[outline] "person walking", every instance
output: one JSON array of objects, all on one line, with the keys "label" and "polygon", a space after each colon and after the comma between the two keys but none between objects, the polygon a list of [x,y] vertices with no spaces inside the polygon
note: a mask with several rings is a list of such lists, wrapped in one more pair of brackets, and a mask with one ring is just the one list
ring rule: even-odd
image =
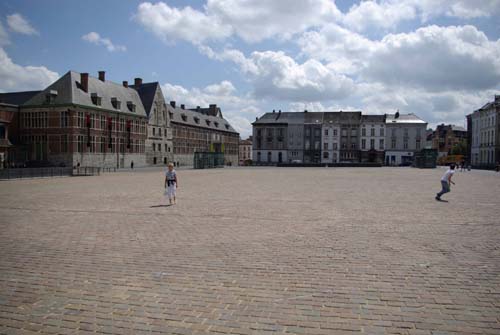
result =
[{"label": "person walking", "polygon": [[174,165],[170,162],[168,165],[168,170],[166,171],[165,182],[165,193],[168,197],[170,206],[171,205],[176,203],[176,190],[178,186],[178,181],[177,177],[176,172],[174,169]]},{"label": "person walking", "polygon": [[441,179],[442,190],[438,193],[436,195],[435,199],[439,201],[441,201],[441,196],[446,193],[450,192],[450,185],[452,184],[456,184],[451,180],[453,175],[455,172],[455,165],[451,164],[449,168],[445,173]]}]

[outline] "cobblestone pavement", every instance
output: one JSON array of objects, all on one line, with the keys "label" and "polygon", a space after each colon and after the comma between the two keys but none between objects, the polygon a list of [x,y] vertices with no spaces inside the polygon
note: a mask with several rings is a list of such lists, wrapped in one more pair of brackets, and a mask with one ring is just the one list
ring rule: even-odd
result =
[{"label": "cobblestone pavement", "polygon": [[457,185],[444,198],[450,202],[434,201],[443,169],[423,170],[407,168],[308,168],[235,168],[231,169],[179,171],[179,204],[161,208],[163,179],[161,170],[148,170],[87,177],[0,181],[0,334],[281,334],[500,334],[500,174],[477,171],[456,174]]}]

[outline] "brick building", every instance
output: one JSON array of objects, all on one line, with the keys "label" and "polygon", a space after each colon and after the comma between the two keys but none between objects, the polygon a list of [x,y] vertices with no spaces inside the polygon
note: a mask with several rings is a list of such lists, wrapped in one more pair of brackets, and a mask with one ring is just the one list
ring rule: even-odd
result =
[{"label": "brick building", "polygon": [[211,105],[207,108],[186,109],[184,105],[177,107],[175,101],[171,101],[167,108],[168,116],[171,125],[173,137],[173,159],[177,166],[193,166],[195,152],[211,152],[224,153],[225,164],[230,165],[237,166],[239,162],[238,158],[239,144],[239,134],[229,123],[223,116],[221,110],[215,105]]},{"label": "brick building", "polygon": [[17,139],[26,156],[16,158],[27,164],[73,166],[78,164],[82,166],[119,167],[128,166],[133,161],[136,166],[145,165],[144,151],[147,117],[138,93],[134,89],[105,80],[105,72],[100,70],[98,79],[87,74],[70,71],[44,90],[37,92],[29,99],[18,105],[17,121],[19,125]]}]

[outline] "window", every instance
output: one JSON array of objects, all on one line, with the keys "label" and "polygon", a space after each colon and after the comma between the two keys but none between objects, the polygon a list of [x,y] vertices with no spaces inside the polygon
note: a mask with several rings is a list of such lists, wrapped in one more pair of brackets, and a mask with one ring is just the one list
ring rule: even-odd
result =
[{"label": "window", "polygon": [[408,149],[408,141],[405,137],[404,141],[403,146],[404,149]]},{"label": "window", "polygon": [[356,149],[356,143],[351,143],[351,149]]},{"label": "window", "polygon": [[337,136],[337,129],[334,129],[333,132],[333,136]]},{"label": "window", "polygon": [[322,149],[327,150],[328,150],[328,143],[324,143],[324,148]]},{"label": "window", "polygon": [[6,137],[6,131],[5,126],[0,124],[0,139],[5,139]]},{"label": "window", "polygon": [[364,139],[362,139],[361,146],[361,147],[362,150],[366,149],[366,140]]},{"label": "window", "polygon": [[316,128],[314,132],[314,136],[316,137],[320,137],[321,135],[321,130],[318,128]]},{"label": "window", "polygon": [[396,137],[397,135],[397,129],[392,129],[392,135],[391,133],[392,137]]},{"label": "window", "polygon": [[116,97],[112,97],[111,100],[111,101],[113,108],[118,109],[122,108],[121,107],[121,101],[119,101]]},{"label": "window", "polygon": [[353,137],[357,136],[357,129],[353,128],[351,130],[351,136]]},{"label": "window", "polygon": [[342,135],[343,137],[347,137],[347,129],[342,129]]},{"label": "window", "polygon": [[375,136],[375,128],[371,128],[371,133],[370,134],[372,137]]},{"label": "window", "polygon": [[310,150],[310,141],[309,139],[305,139],[305,150]]},{"label": "window", "polygon": [[153,144],[152,148],[153,146],[153,151],[156,151],[156,145],[154,142]]},{"label": "window", "polygon": [[314,144],[314,150],[320,150],[320,143],[319,141],[315,141]]},{"label": "window", "polygon": [[421,143],[419,138],[418,140],[417,138],[416,143],[416,149],[419,150],[420,150]]},{"label": "window", "polygon": [[69,127],[69,111],[62,111],[60,114],[60,122],[61,128],[65,128]]},{"label": "window", "polygon": [[160,128],[158,129],[159,133],[160,138],[162,135],[162,129]]},{"label": "window", "polygon": [[127,107],[129,111],[135,113],[136,109],[136,105],[131,101],[127,101]]},{"label": "window", "polygon": [[380,136],[385,136],[384,133],[384,128],[380,128]]},{"label": "window", "polygon": [[370,139],[370,149],[375,149],[375,139]]},{"label": "window", "polygon": [[[61,135],[61,153],[65,153],[68,152],[68,135],[64,134],[65,135]],[[1,139],[1,135],[0,137]]]},{"label": "window", "polygon": [[101,102],[102,98],[101,97],[96,94],[98,93],[91,93],[91,99],[93,104],[97,106],[101,106]]},{"label": "window", "polygon": [[333,143],[333,150],[337,150],[338,147],[337,143]]},{"label": "window", "polygon": [[408,128],[404,128],[404,137],[408,137]]},{"label": "window", "polygon": [[219,127],[219,123],[218,122],[214,122],[214,126],[218,128]]},{"label": "window", "polygon": [[305,136],[310,136],[311,134],[311,129],[310,128],[306,128],[305,131]]},{"label": "window", "polygon": [[325,129],[324,134],[326,136],[328,136],[328,129]]},{"label": "window", "polygon": [[394,149],[396,148],[396,138],[392,138],[391,143],[391,148]]},{"label": "window", "polygon": [[347,149],[347,143],[343,142],[345,143],[342,143],[342,149]]},{"label": "window", "polygon": [[418,128],[416,130],[416,136],[419,137],[421,136],[421,130],[422,129]]},{"label": "window", "polygon": [[155,127],[152,127],[152,132],[154,137],[156,135],[156,131]]},{"label": "window", "polygon": [[366,136],[366,128],[362,128],[362,136]]},{"label": "window", "polygon": [[158,151],[161,152],[161,143],[159,143],[158,146]]},{"label": "window", "polygon": [[323,158],[326,159],[330,158],[329,157],[329,152],[327,151],[326,150],[323,154]]},{"label": "window", "polygon": [[196,124],[199,124],[200,123],[200,119],[198,117],[194,117],[194,120]]},{"label": "window", "polygon": [[[210,120],[206,120],[206,125],[209,126],[210,126],[211,122]],[[259,129],[259,131],[260,131],[260,130]]]},{"label": "window", "polygon": [[384,150],[384,139],[380,139],[379,142],[379,150]]}]

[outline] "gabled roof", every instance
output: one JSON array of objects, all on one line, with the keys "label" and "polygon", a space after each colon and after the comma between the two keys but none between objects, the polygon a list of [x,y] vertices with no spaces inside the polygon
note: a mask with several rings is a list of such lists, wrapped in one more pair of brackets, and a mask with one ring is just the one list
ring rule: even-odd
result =
[{"label": "gabled roof", "polygon": [[128,86],[134,89],[138,92],[142,102],[147,115],[149,116],[151,112],[152,107],[157,89],[159,89],[160,86],[158,82],[153,82],[149,83],[144,83],[138,86],[134,85],[132,85]]},{"label": "gabled roof", "polygon": [[[50,105],[71,104],[86,106],[97,110],[101,109],[114,111],[133,115],[146,116],[144,107],[138,93],[135,89],[128,87],[109,81],[102,81],[97,78],[88,76],[88,93],[83,90],[81,84],[81,74],[73,71],[69,71],[55,82],[45,89],[41,91],[26,102],[23,106],[33,106],[46,105],[46,96],[52,91],[58,93],[54,97]],[[91,95],[94,93],[101,98],[101,106],[93,104]],[[116,98],[121,104],[120,108],[114,108],[111,101],[112,98]],[[131,112],[127,107],[128,101],[135,106],[135,112]]]},{"label": "gabled roof", "polygon": [[0,103],[4,103],[14,105],[21,105],[28,101],[30,99],[41,91],[23,91],[23,92],[1,93],[0,94]]},{"label": "gabled roof", "polygon": [[230,124],[227,120],[222,117],[213,116],[197,112],[189,109],[175,108],[170,105],[167,105],[167,109],[170,114],[171,112],[171,122],[183,125],[208,129],[216,131],[220,131],[233,133],[238,134],[238,133]]}]

